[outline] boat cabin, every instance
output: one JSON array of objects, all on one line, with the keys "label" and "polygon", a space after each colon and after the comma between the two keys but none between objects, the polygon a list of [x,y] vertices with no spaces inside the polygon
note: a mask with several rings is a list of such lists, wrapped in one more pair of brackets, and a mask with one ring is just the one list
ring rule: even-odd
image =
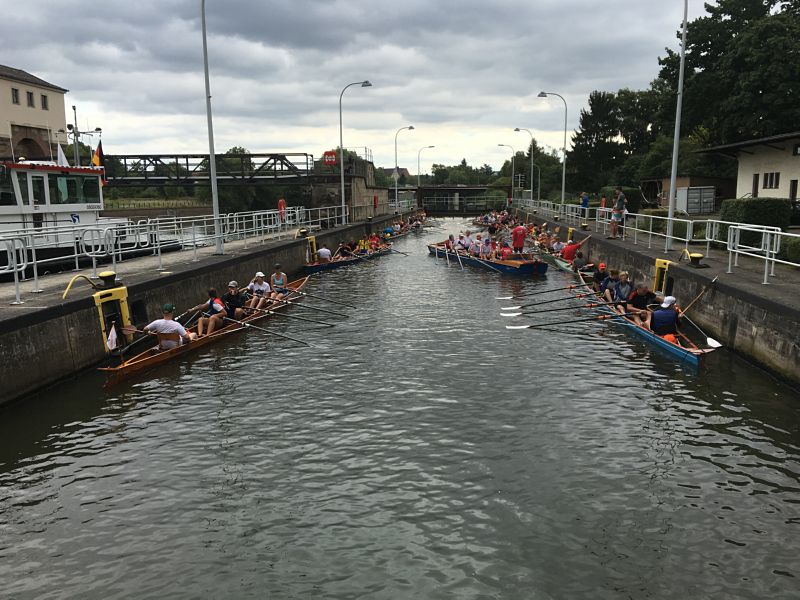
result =
[{"label": "boat cabin", "polygon": [[102,180],[103,170],[95,167],[69,167],[47,162],[0,162],[0,235],[64,225],[91,225],[98,222],[99,212],[103,209]]}]

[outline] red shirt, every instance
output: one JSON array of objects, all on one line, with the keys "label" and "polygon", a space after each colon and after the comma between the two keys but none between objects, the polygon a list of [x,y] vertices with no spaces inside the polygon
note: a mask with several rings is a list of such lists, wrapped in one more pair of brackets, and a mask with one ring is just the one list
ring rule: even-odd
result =
[{"label": "red shirt", "polygon": [[504,259],[508,259],[513,253],[512,249],[506,246],[501,249],[501,258]]},{"label": "red shirt", "polygon": [[564,247],[561,254],[562,258],[568,261],[573,261],[577,252],[580,247],[580,243],[574,243]]},{"label": "red shirt", "polygon": [[520,247],[524,246],[525,237],[527,236],[527,231],[523,225],[519,225],[512,230],[512,243],[514,247]]}]

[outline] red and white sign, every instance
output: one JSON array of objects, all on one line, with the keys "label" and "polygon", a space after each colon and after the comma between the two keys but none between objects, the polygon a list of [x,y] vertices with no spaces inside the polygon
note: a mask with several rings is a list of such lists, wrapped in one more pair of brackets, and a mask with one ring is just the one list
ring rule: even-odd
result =
[{"label": "red and white sign", "polygon": [[338,161],[337,157],[337,153],[334,151],[327,151],[323,153],[323,164],[327,166],[332,166],[336,165]]}]

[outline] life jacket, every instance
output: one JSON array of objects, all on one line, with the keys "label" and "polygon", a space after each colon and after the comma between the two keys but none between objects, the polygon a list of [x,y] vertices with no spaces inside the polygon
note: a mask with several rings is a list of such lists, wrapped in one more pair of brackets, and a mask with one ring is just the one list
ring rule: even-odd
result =
[{"label": "life jacket", "polygon": [[220,306],[225,307],[226,306],[222,299],[218,297],[210,299],[208,303],[208,315],[212,316],[221,312],[221,310],[218,310],[215,306],[215,304],[219,304]]},{"label": "life jacket", "polygon": [[661,308],[653,312],[651,318],[651,330],[658,335],[663,336],[677,333],[678,313],[672,309],[665,309]]}]

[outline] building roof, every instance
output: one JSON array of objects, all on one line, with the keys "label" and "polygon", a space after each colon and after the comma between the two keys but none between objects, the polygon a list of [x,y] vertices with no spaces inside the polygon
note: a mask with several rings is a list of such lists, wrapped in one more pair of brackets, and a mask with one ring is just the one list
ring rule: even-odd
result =
[{"label": "building roof", "polygon": [[800,138],[800,131],[796,132],[786,133],[762,138],[752,139],[730,144],[721,145],[709,148],[698,150],[697,153],[711,153],[734,154],[739,150],[749,147],[763,145],[769,146],[773,143],[779,142],[787,140]]},{"label": "building roof", "polygon": [[45,81],[25,71],[4,65],[0,65],[0,78],[2,78],[38,86],[65,93],[69,91],[68,90]]},{"label": "building roof", "polygon": [[[398,172],[401,177],[410,177],[411,175],[408,169],[403,167],[398,167]],[[382,167],[380,168],[386,176],[391,177],[394,172],[394,167]]]}]

